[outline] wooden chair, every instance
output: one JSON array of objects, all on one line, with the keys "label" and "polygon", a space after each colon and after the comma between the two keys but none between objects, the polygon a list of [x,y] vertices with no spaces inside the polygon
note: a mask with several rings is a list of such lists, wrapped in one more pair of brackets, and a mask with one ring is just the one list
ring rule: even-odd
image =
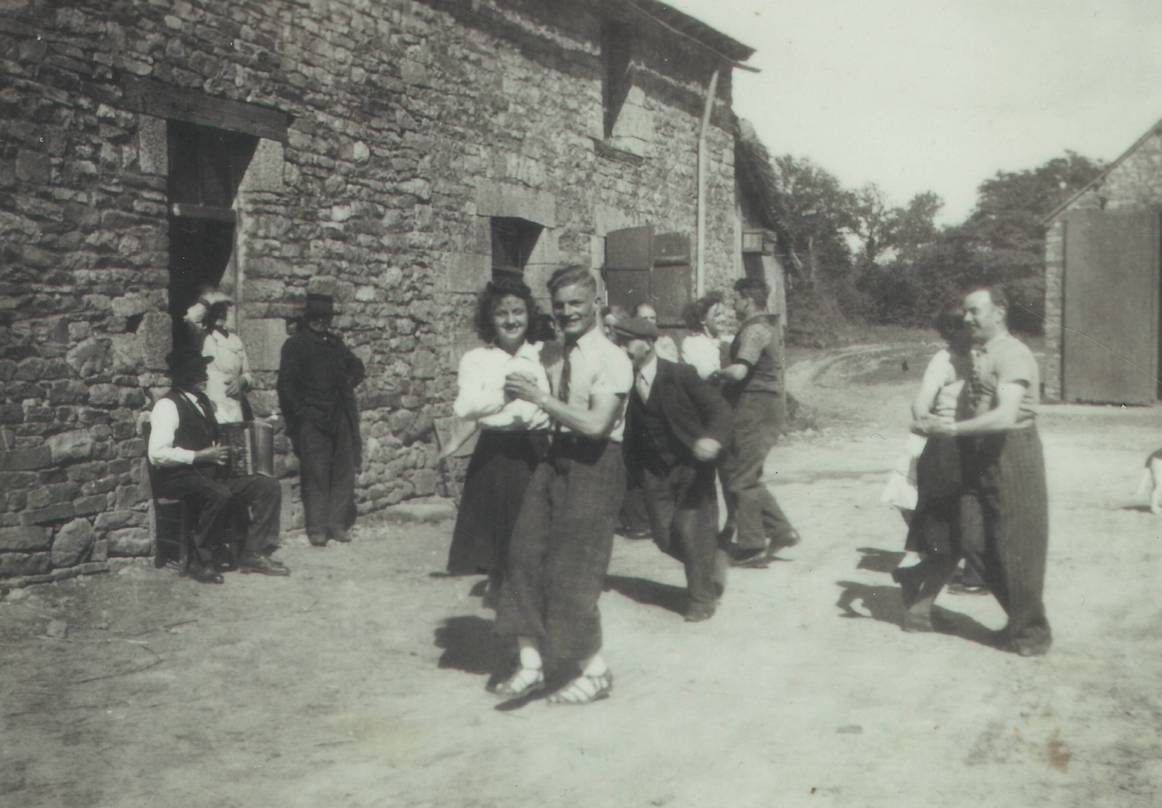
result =
[{"label": "wooden chair", "polygon": [[[152,550],[155,567],[163,567],[170,558],[176,562],[179,574],[185,575],[188,570],[192,553],[194,517],[189,504],[186,500],[155,496],[155,470],[147,455],[143,460],[145,465],[150,488],[150,504],[152,532]],[[148,450],[150,427],[148,420],[143,420],[141,430]]]},{"label": "wooden chair", "polygon": [[[178,574],[185,575],[188,571],[192,557],[194,529],[197,513],[186,500],[155,496],[155,469],[148,459],[148,449],[150,426],[146,412],[139,427],[145,441],[147,454],[143,459],[150,488],[149,492],[152,530],[152,550],[155,567],[162,568],[170,559],[176,563]],[[236,567],[249,520],[249,514],[235,513],[227,522],[222,540],[222,546],[227,554],[224,560],[230,567]]]}]

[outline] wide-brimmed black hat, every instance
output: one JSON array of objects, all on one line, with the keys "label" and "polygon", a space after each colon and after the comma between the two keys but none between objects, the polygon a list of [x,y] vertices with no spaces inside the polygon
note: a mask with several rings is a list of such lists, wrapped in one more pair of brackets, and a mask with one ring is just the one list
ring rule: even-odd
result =
[{"label": "wide-brimmed black hat", "polygon": [[186,381],[194,381],[205,377],[207,365],[213,361],[212,357],[203,356],[191,350],[170,351],[166,358],[167,373],[175,382]]},{"label": "wide-brimmed black hat", "polygon": [[617,320],[609,326],[615,334],[625,337],[649,340],[656,340],[659,334],[656,324],[642,317],[631,317]]},{"label": "wide-brimmed black hat", "polygon": [[303,320],[309,320],[317,318],[329,318],[334,316],[335,312],[334,302],[332,296],[318,293],[308,293],[306,298],[303,316]]}]

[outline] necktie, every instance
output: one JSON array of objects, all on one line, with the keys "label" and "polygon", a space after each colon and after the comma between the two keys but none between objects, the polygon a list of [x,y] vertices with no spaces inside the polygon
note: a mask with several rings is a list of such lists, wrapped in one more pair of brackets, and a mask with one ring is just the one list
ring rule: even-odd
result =
[{"label": "necktie", "polygon": [[637,391],[643,403],[648,401],[650,390],[650,384],[642,373],[637,373],[636,384]]},{"label": "necktie", "polygon": [[[571,343],[566,343],[564,347],[563,360],[560,378],[557,391],[557,399],[568,405],[569,400],[571,369],[570,356],[573,346]],[[554,436],[559,436],[562,426],[561,421],[555,421],[553,427]]]},{"label": "necktie", "polygon": [[564,353],[560,379],[557,394],[557,398],[561,401],[567,404],[569,399],[571,376],[571,363],[570,358],[572,350],[574,346],[566,342],[564,350]]}]

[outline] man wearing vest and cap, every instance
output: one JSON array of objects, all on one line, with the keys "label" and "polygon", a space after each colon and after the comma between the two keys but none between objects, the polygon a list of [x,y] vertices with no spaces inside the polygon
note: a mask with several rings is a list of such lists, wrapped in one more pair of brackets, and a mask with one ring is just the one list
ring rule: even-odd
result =
[{"label": "man wearing vest and cap", "polygon": [[687,622],[697,622],[712,618],[724,586],[728,561],[717,540],[718,515],[714,464],[729,436],[731,421],[730,408],[715,388],[702,380],[694,368],[659,357],[654,350],[659,331],[651,320],[636,317],[616,322],[612,333],[635,365],[635,383],[627,404],[625,451],[627,467],[641,478],[655,542],[662,551],[684,564],[689,601],[684,617]]},{"label": "man wearing vest and cap", "polygon": [[348,531],[355,519],[354,489],[356,473],[361,463],[361,446],[358,409],[354,389],[364,379],[364,365],[330,329],[335,310],[331,295],[308,294],[299,330],[283,344],[278,377],[278,397],[292,443],[300,461],[301,486],[308,539],[313,546],[325,546],[328,541],[349,542]]},{"label": "man wearing vest and cap", "polygon": [[167,358],[173,388],[155,403],[151,411],[148,460],[154,468],[155,496],[187,500],[198,514],[194,534],[194,554],[189,576],[204,583],[222,583],[223,579],[213,561],[214,544],[219,541],[231,510],[237,508],[249,510],[248,528],[239,562],[240,572],[285,576],[290,570],[268,556],[278,547],[281,488],[277,480],[261,475],[226,477],[220,470],[229,460],[229,449],[218,444],[218,427],[211,404],[204,391],[207,381],[207,365],[213,360],[191,351],[172,352]]},{"label": "man wearing vest and cap", "polygon": [[504,386],[507,394],[536,404],[554,420],[552,448],[534,469],[510,543],[507,579],[501,592],[496,628],[498,635],[514,638],[519,649],[519,667],[493,689],[496,694],[513,699],[545,688],[545,663],[573,676],[547,698],[550,704],[588,704],[609,696],[614,679],[602,655],[601,619],[597,606],[611,557],[614,527],[624,494],[626,477],[621,448],[626,397],[633,382],[632,366],[625,354],[604,335],[597,321],[596,280],[586,267],[568,266],[555,271],[548,282],[554,312],[563,338],[562,357],[547,368],[553,391],[547,394],[531,378],[510,373]]}]

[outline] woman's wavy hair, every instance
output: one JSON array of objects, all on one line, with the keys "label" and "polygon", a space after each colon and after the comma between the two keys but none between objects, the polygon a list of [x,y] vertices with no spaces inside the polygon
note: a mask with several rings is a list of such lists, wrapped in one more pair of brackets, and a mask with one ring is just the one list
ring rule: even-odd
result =
[{"label": "woman's wavy hair", "polygon": [[518,277],[502,276],[489,282],[479,295],[474,321],[474,327],[478,337],[485,343],[494,344],[497,338],[493,317],[496,308],[501,299],[508,296],[516,297],[524,301],[527,311],[528,329],[525,336],[526,341],[533,342],[543,340],[541,314],[528,285]]},{"label": "woman's wavy hair", "polygon": [[703,331],[703,324],[710,310],[716,305],[723,301],[723,295],[716,291],[707,294],[685,306],[682,313],[684,322],[689,330],[696,333]]}]

